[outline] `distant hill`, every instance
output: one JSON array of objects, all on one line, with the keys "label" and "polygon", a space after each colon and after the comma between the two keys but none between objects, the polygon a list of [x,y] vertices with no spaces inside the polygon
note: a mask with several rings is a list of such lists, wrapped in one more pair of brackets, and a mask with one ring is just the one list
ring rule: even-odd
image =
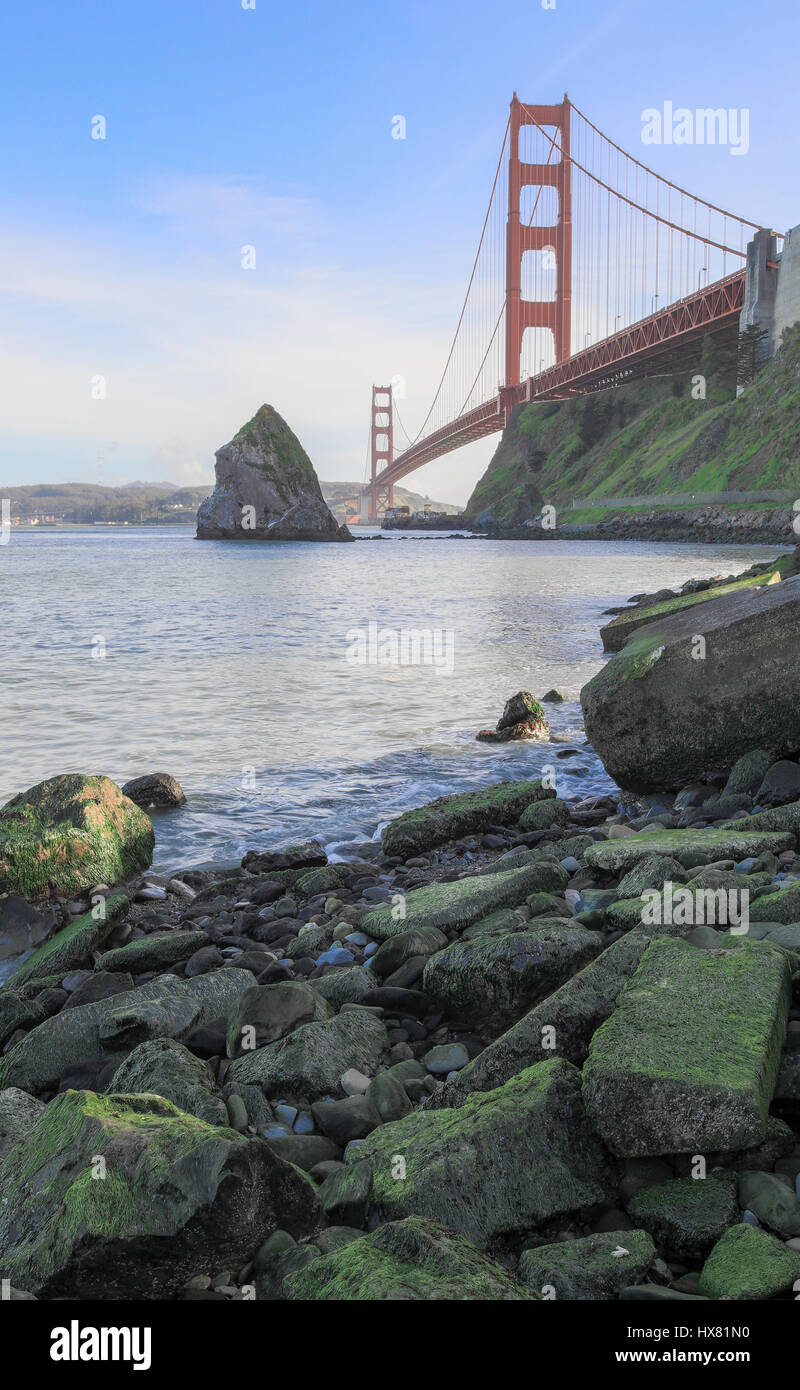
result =
[{"label": "distant hill", "polygon": [[117,487],[81,483],[41,484],[3,489],[4,495],[9,497],[12,520],[16,518],[44,522],[88,523],[119,522],[140,523],[193,521],[200,501],[212,491],[211,487],[181,488],[168,484],[139,482]]},{"label": "distant hill", "polygon": [[[145,482],[139,481],[115,487],[82,483],[58,483],[2,488],[2,496],[10,498],[12,519],[45,523],[97,524],[111,522],[137,524],[168,523],[194,523],[198,506],[214,490],[210,485],[183,489],[168,482]],[[346,482],[320,482],[326,503],[340,522],[357,511],[361,484]],[[395,487],[395,505],[408,505],[414,510],[422,510],[427,503],[434,510],[455,514],[460,510],[456,505],[436,502],[400,487]]]},{"label": "distant hill", "polygon": [[[326,502],[333,513],[340,522],[345,521],[347,516],[358,512],[360,494],[364,485],[356,482],[321,481],[320,485]],[[438,502],[395,484],[394,495],[396,506],[409,506],[412,511],[422,511],[427,504],[434,511],[458,514],[463,509],[454,504]]]}]

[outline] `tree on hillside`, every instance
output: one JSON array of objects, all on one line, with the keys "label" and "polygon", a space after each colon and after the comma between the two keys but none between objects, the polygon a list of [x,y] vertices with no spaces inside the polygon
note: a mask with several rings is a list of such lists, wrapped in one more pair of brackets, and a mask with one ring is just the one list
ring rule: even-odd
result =
[{"label": "tree on hillside", "polygon": [[766,340],[769,336],[767,330],[756,324],[751,324],[738,335],[738,351],[737,384],[744,387],[754,381],[764,364],[766,355]]}]

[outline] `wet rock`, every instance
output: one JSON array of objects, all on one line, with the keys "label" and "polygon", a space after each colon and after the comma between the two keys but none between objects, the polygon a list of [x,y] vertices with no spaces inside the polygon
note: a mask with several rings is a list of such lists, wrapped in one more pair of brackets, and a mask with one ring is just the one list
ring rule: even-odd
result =
[{"label": "wet rock", "polygon": [[514,825],[529,803],[554,795],[540,781],[500,782],[484,790],[444,797],[398,816],[382,833],[382,847],[385,854],[408,859],[447,841],[487,830],[490,825]]},{"label": "wet rock", "polygon": [[277,851],[247,851],[242,860],[242,867],[251,873],[267,875],[271,873],[292,869],[296,870],[327,865],[327,856],[321,843],[316,840],[311,840],[289,846]]},{"label": "wet rock", "polygon": [[51,912],[41,913],[22,897],[14,893],[0,899],[0,960],[18,955],[37,947],[45,940],[53,928],[54,918]]},{"label": "wet rock", "polygon": [[124,895],[114,895],[107,898],[102,905],[78,917],[38,948],[19,965],[7,981],[8,987],[19,987],[32,980],[52,974],[63,976],[66,972],[82,965],[90,959],[91,955],[110,935],[117,921],[129,909],[129,901]]},{"label": "wet rock", "polygon": [[99,966],[105,972],[123,971],[135,975],[153,971],[158,972],[165,971],[171,966],[187,960],[196,952],[209,945],[209,937],[205,931],[174,931],[154,932],[115,949],[104,952],[100,959]]},{"label": "wet rock", "polygon": [[138,777],[127,782],[122,788],[123,794],[146,811],[157,809],[175,808],[184,804],[186,799],[182,788],[177,780],[168,773],[158,772]]},{"label": "wet rock", "polygon": [[45,1111],[44,1104],[18,1088],[11,1087],[0,1091],[0,1163],[6,1154],[33,1129]]},{"label": "wet rock", "polygon": [[311,1109],[315,1121],[324,1134],[341,1148],[345,1148],[351,1140],[364,1138],[381,1123],[381,1117],[367,1096],[355,1095],[336,1101],[320,1101],[312,1104]]},{"label": "wet rock", "polygon": [[331,1016],[331,1008],[318,993],[305,984],[293,981],[267,985],[257,985],[249,988],[241,994],[229,1019],[227,1034],[227,1055],[233,1058],[269,1045],[288,1035],[303,1024],[321,1021]]},{"label": "wet rock", "polygon": [[505,742],[524,739],[546,739],[549,735],[549,727],[542,705],[528,692],[519,692],[508,700],[494,730],[483,730],[478,733],[477,739],[485,742]]},{"label": "wet rock", "polygon": [[790,1181],[784,1180],[777,1174],[743,1171],[738,1177],[738,1188],[739,1202],[743,1209],[750,1211],[756,1216],[761,1224],[785,1239],[789,1239],[800,1236],[800,1201]]},{"label": "wet rock", "polygon": [[472,925],[499,908],[516,906],[534,891],[547,891],[566,884],[568,876],[558,863],[551,860],[539,859],[522,867],[475,875],[451,882],[437,882],[409,892],[405,899],[405,916],[399,920],[389,906],[366,913],[362,919],[363,928],[373,939],[383,942],[412,928],[432,927],[461,929]]},{"label": "wet rock", "polygon": [[790,833],[741,829],[741,822],[737,822],[735,829],[708,829],[657,831],[607,842],[598,842],[586,850],[585,859],[588,867],[612,874],[626,873],[643,859],[653,855],[674,857],[685,867],[726,859],[740,860],[768,851],[778,854],[785,849],[793,847],[793,838]]}]

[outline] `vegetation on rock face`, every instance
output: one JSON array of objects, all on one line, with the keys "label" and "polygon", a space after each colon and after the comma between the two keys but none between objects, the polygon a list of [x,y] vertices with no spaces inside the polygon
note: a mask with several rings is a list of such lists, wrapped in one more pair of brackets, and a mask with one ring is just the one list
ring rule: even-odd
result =
[{"label": "vegetation on rock face", "polygon": [[149,819],[109,778],[68,774],[45,781],[11,799],[0,811],[0,892],[16,892],[33,899],[58,894],[75,897],[99,882],[112,885],[151,864],[155,836]]},{"label": "vegetation on rock face", "polygon": [[443,797],[402,814],[387,826],[382,835],[382,847],[385,854],[407,856],[424,852],[436,845],[459,836],[478,832],[488,824],[512,824],[531,802],[554,795],[553,790],[543,787],[541,781],[499,783],[482,791]]},{"label": "vegetation on rock face", "polygon": [[[643,494],[684,494],[800,487],[800,324],[784,332],[781,349],[736,399],[735,375],[728,357],[707,340],[696,366],[674,376],[645,379],[569,400],[532,403],[515,409],[487,472],[476,487],[464,511],[473,519],[489,512],[499,524],[514,525],[537,516],[543,501],[561,507],[580,500]],[[700,373],[706,378],[706,399],[692,398],[692,377]]]},{"label": "vegetation on rock face", "polygon": [[295,498],[292,490],[303,490],[323,500],[320,484],[310,459],[292,430],[272,406],[264,403],[252,419],[239,429],[232,443],[244,442],[257,451],[259,456],[257,465],[282,497],[287,507],[291,506]]}]

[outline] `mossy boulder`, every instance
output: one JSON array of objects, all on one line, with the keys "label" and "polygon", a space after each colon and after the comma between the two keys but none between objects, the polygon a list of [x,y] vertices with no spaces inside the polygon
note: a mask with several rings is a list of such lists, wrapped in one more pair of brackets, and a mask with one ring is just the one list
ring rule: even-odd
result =
[{"label": "mossy boulder", "polygon": [[595,1033],[582,1074],[587,1110],[606,1145],[619,1156],[640,1156],[752,1147],[764,1138],[787,1019],[791,979],[786,957],[780,948],[739,937],[735,949],[699,950],[679,939],[660,936],[651,942],[635,973],[620,995],[614,1013]]},{"label": "mossy boulder", "polygon": [[31,1131],[7,1153],[2,1163],[3,1202],[0,1206],[0,1264],[14,1285],[44,1298],[153,1299],[173,1296],[199,1268],[239,1268],[253,1255],[268,1233],[279,1225],[293,1233],[309,1232],[322,1222],[314,1185],[295,1168],[279,1159],[261,1139],[245,1138],[229,1129],[210,1126],[158,1096],[65,1091],[52,1101]]},{"label": "mossy boulder", "polygon": [[800,882],[793,882],[775,892],[763,895],[750,905],[750,920],[754,923],[768,922],[772,923],[793,924],[800,923]]},{"label": "mossy boulder", "polygon": [[483,831],[489,825],[507,825],[516,823],[527,806],[533,802],[554,796],[554,792],[537,781],[501,782],[479,791],[442,797],[399,816],[386,827],[382,834],[382,847],[385,854],[405,858],[421,854],[447,841]]},{"label": "mossy boulder", "polygon": [[479,1252],[461,1236],[432,1221],[414,1217],[388,1224],[369,1235],[348,1243],[283,1279],[283,1296],[293,1301],[433,1301],[524,1301],[536,1298],[502,1266]]},{"label": "mossy boulder", "polygon": [[390,1221],[413,1215],[425,1217],[459,1232],[481,1249],[504,1233],[537,1226],[573,1211],[583,1211],[610,1199],[610,1178],[606,1160],[585,1115],[580,1094],[580,1073],[566,1061],[557,1058],[527,1069],[498,1089],[470,1096],[458,1110],[419,1111],[372,1131],[351,1158],[372,1163],[374,1185],[370,1221]]},{"label": "mossy boulder", "polygon": [[558,797],[554,797],[532,804],[525,810],[520,818],[520,829],[525,832],[548,829],[556,825],[566,825],[570,817],[570,811],[568,805]]},{"label": "mossy boulder", "polygon": [[311,1103],[327,1095],[342,1096],[341,1076],[352,1067],[370,1078],[377,1072],[389,1046],[386,1029],[382,1021],[366,1009],[354,1008],[326,1021],[303,1024],[285,1037],[267,1046],[243,1053],[231,1063],[226,1077],[231,1082],[257,1085],[268,1098],[286,1098],[294,1102]]},{"label": "mossy boulder", "polygon": [[56,1088],[62,1076],[73,1066],[101,1066],[110,1061],[120,1063],[137,1045],[150,1039],[170,1037],[182,1040],[193,1028],[225,1018],[233,1010],[240,994],[255,983],[252,975],[245,969],[225,968],[186,981],[169,974],[133,989],[72,1009],[66,1009],[40,1023],[0,1059],[0,1086],[17,1086],[33,1094]]},{"label": "mossy boulder", "polygon": [[649,1232],[668,1256],[678,1260],[693,1260],[706,1253],[739,1218],[736,1176],[733,1172],[709,1173],[705,1178],[677,1178],[643,1189],[627,1203],[628,1216],[637,1224]]},{"label": "mossy boulder", "polygon": [[79,916],[32,953],[18,966],[7,982],[12,988],[18,988],[37,978],[51,975],[61,977],[68,972],[88,963],[92,952],[102,945],[110,933],[115,923],[130,908],[129,899],[123,895],[116,894],[98,902],[90,911]]},{"label": "mossy boulder", "polygon": [[10,799],[0,811],[0,892],[17,892],[33,900],[56,895],[77,896],[99,883],[113,885],[150,865],[154,846],[154,831],[148,816],[122,793],[120,787],[108,778],[68,774],[47,780]]},{"label": "mossy boulder", "polygon": [[214,1080],[207,1064],[174,1039],[161,1038],[147,1041],[134,1048],[116,1070],[108,1089],[117,1092],[154,1094],[170,1101],[182,1111],[193,1115],[211,1125],[228,1126],[228,1115],[225,1101],[217,1093]]},{"label": "mossy boulder", "polygon": [[538,925],[535,919],[529,928],[500,936],[479,937],[457,942],[430,958],[423,973],[423,989],[446,1013],[474,1024],[487,1023],[496,1029],[506,1027],[600,953],[603,946],[598,934],[561,919]]},{"label": "mossy boulder", "polygon": [[0,1159],[31,1131],[43,1114],[45,1108],[43,1103],[18,1088],[10,1087],[0,1091]]},{"label": "mossy boulder", "polygon": [[660,890],[667,881],[675,883],[685,883],[688,876],[686,871],[672,856],[650,853],[637,860],[623,877],[617,888],[618,900],[639,898],[645,890],[652,889]]},{"label": "mossy boulder", "polygon": [[[800,705],[797,700],[797,653],[793,637],[800,615],[800,576],[755,588],[740,588],[644,624],[580,692],[587,737],[614,781],[624,788],[639,791],[670,789],[694,780],[711,769],[728,765],[755,747],[768,747],[777,758],[800,749]],[[702,659],[698,659],[698,638],[703,638]]]},{"label": "mossy boulder", "polygon": [[214,492],[200,504],[197,517],[197,538],[248,541],[353,541],[347,526],[340,526],[324,501],[318,479],[310,459],[292,430],[272,406],[263,404],[257,412],[215,456],[216,482]]},{"label": "mossy boulder", "polygon": [[710,1252],[701,1272],[698,1288],[701,1296],[712,1299],[741,1300],[764,1300],[790,1289],[800,1277],[800,1253],[790,1249],[774,1236],[749,1224],[742,1223],[729,1228]]},{"label": "mossy boulder", "polygon": [[725,859],[742,860],[769,851],[776,854],[793,847],[793,836],[788,832],[741,830],[738,822],[735,829],[714,829],[655,831],[597,843],[586,850],[585,859],[588,866],[610,874],[626,873],[642,860],[654,855],[673,857],[680,863],[690,867]]},{"label": "mossy boulder", "polygon": [[538,859],[519,868],[502,870],[489,874],[475,874],[457,881],[433,883],[411,891],[404,898],[401,912],[398,905],[388,905],[366,913],[361,920],[361,928],[375,940],[382,942],[414,928],[432,927],[461,930],[474,924],[498,909],[518,906],[534,891],[549,891],[562,886],[568,881],[567,872],[554,860]]},{"label": "mossy boulder", "polygon": [[172,930],[150,933],[115,949],[103,953],[98,962],[98,969],[110,972],[129,972],[134,975],[154,971],[164,971],[175,965],[187,960],[197,951],[210,944],[210,937],[202,930]]},{"label": "mossy boulder", "polygon": [[494,730],[482,730],[477,734],[478,741],[489,742],[504,742],[531,739],[546,739],[550,731],[543,707],[530,692],[520,691],[508,700]]},{"label": "mossy boulder", "polygon": [[595,1233],[584,1238],[524,1250],[519,1261],[518,1278],[541,1296],[549,1299],[581,1301],[608,1301],[616,1298],[621,1288],[637,1284],[645,1278],[655,1258],[656,1252],[651,1237],[643,1230],[625,1230],[613,1232]]}]

